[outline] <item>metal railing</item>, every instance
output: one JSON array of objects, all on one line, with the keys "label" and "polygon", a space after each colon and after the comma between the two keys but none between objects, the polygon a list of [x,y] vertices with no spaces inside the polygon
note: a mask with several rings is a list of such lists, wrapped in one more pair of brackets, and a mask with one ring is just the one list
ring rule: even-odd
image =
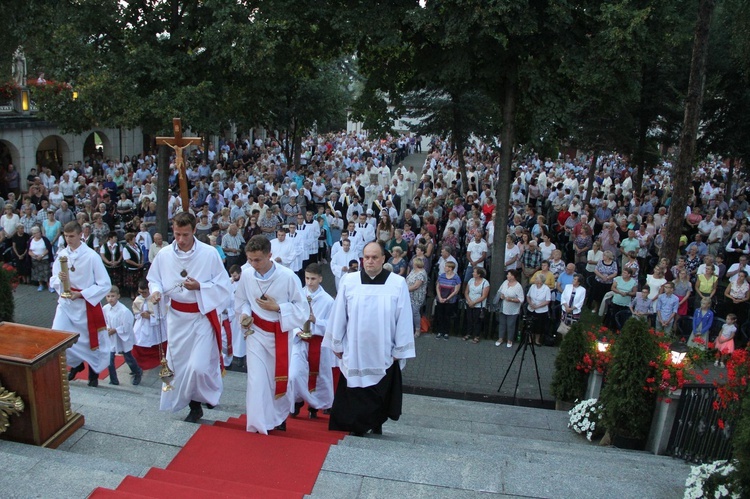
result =
[{"label": "metal railing", "polygon": [[[718,460],[730,459],[732,454],[731,438],[732,434],[731,423],[727,422],[724,411],[714,409],[714,402],[719,400],[717,388],[710,384],[686,384],[683,388],[667,448],[666,454],[695,463],[703,463]],[[720,428],[719,423],[720,418],[725,422],[724,428]]]}]

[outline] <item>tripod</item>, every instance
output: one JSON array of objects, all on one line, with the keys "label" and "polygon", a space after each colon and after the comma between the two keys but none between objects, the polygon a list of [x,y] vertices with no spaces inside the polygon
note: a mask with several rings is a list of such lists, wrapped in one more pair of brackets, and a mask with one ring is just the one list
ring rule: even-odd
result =
[{"label": "tripod", "polygon": [[517,393],[526,352],[530,345],[533,358],[540,398],[540,402],[544,402],[542,393],[541,384],[534,344],[531,330],[532,314],[525,310],[522,319],[521,334],[521,338],[513,357],[497,390],[500,391],[518,355],[519,351],[522,351],[519,368],[514,390],[513,399],[513,403],[517,405]]}]

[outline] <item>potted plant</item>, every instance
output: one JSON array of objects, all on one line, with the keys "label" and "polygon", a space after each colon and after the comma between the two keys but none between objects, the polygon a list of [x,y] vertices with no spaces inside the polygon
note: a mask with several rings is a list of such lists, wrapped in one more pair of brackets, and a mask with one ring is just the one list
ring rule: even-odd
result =
[{"label": "potted plant", "polygon": [[573,324],[570,330],[563,339],[555,361],[555,369],[551,384],[551,392],[556,397],[556,410],[569,410],[573,407],[576,400],[582,399],[586,388],[586,374],[577,368],[579,363],[587,351],[587,337],[584,332],[581,324],[578,322]]},{"label": "potted plant", "polygon": [[602,422],[610,434],[614,445],[623,448],[643,449],[649,431],[656,395],[645,388],[646,379],[652,377],[655,368],[651,363],[657,359],[661,350],[659,344],[658,337],[650,332],[648,324],[632,317],[625,324],[617,341],[612,346],[612,359],[607,376],[607,381],[602,390],[600,400],[603,407]]}]

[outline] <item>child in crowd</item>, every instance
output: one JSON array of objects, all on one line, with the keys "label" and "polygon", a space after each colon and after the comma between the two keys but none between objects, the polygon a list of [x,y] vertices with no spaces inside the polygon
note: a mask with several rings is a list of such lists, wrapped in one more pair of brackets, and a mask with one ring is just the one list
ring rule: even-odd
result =
[{"label": "child in crowd", "polygon": [[109,368],[110,384],[119,385],[115,363],[115,353],[121,353],[129,367],[133,376],[132,385],[140,385],[143,372],[131,352],[135,341],[133,329],[134,318],[132,313],[126,306],[119,302],[120,296],[119,288],[113,285],[105,298],[108,304],[103,307],[103,311],[108,331],[113,341]]},{"label": "child in crowd", "polygon": [[714,366],[725,367],[725,360],[734,352],[734,339],[737,329],[736,324],[737,316],[731,313],[726,316],[726,321],[721,330],[716,340],[716,347],[719,352],[719,358],[715,361]]}]

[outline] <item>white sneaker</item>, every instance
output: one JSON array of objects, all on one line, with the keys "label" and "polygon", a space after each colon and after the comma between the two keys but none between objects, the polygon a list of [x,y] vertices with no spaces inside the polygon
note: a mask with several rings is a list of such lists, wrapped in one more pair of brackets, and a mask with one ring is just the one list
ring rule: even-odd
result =
[{"label": "white sneaker", "polygon": [[501,345],[501,340],[500,342],[499,340],[495,342],[495,346],[498,347],[502,346]]},{"label": "white sneaker", "polygon": [[509,342],[506,344],[506,348],[510,348],[512,347],[512,343],[510,342]]},{"label": "white sneaker", "polygon": [[718,367],[719,366],[719,362],[717,359],[714,363],[714,366]]},{"label": "white sneaker", "polygon": [[725,366],[726,365],[722,362],[720,362],[719,367],[724,368]]}]

